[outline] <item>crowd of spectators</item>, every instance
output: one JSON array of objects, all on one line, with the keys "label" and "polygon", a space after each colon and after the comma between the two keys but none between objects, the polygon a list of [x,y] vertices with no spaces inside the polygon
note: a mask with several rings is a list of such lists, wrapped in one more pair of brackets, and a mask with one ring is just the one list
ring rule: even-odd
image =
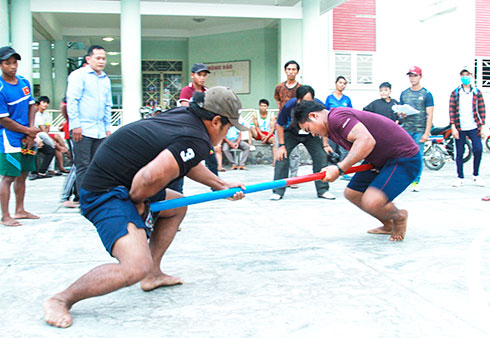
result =
[{"label": "crowd of spectators", "polygon": [[[60,107],[64,120],[57,131],[51,130],[53,118],[49,111],[50,98],[42,95],[34,102],[29,82],[16,74],[17,62],[22,58],[10,47],[1,47],[2,76],[0,86],[0,127],[8,137],[2,141],[2,224],[15,225],[21,224],[9,215],[6,205],[10,196],[10,183],[16,182],[18,186],[22,186],[27,174],[30,180],[41,179],[68,174],[60,201],[64,207],[78,207],[78,187],[82,181],[86,170],[98,147],[110,133],[112,97],[110,80],[104,72],[106,61],[106,52],[102,46],[91,46],[83,60],[83,65],[69,75],[66,97]],[[318,172],[329,163],[344,160],[347,150],[325,137],[316,136],[299,129],[293,122],[295,106],[303,100],[316,100],[328,110],[337,107],[354,107],[351,98],[344,94],[348,81],[344,76],[338,76],[335,82],[335,90],[322,101],[316,99],[314,89],[300,84],[296,79],[301,66],[293,59],[284,65],[286,80],[275,87],[273,92],[279,111],[277,116],[271,111],[268,100],[264,98],[258,102],[258,111],[253,114],[251,122],[240,121],[251,129],[245,134],[231,127],[222,143],[214,147],[205,164],[215,174],[226,171],[223,161],[223,155],[230,165],[230,170],[247,170],[246,163],[251,150],[255,148],[253,143],[271,145],[274,179],[297,176],[299,162],[298,145],[303,143],[312,158],[314,172]],[[451,94],[449,109],[452,135],[455,139],[457,178],[452,186],[459,187],[464,186],[463,157],[465,138],[471,139],[474,160],[472,182],[477,185],[485,186],[479,174],[482,150],[483,127],[485,123],[485,106],[481,92],[473,84],[472,74],[468,66],[460,71],[461,83]],[[362,110],[381,115],[401,125],[419,146],[419,152],[423,157],[424,145],[429,139],[434,111],[434,102],[431,92],[421,85],[422,69],[414,65],[407,73],[411,86],[402,92],[399,101],[391,97],[392,84],[384,82],[379,85],[379,98],[366,105]],[[198,62],[191,67],[191,82],[181,90],[179,105],[188,106],[195,92],[206,92],[205,82],[210,72],[206,65]],[[334,195],[330,193],[328,183],[317,182],[317,196],[326,199],[335,199]],[[393,107],[406,105],[416,110],[417,114],[396,113]],[[16,193],[17,215],[27,213],[23,208],[23,197]],[[283,199],[285,188],[273,190],[272,200]],[[171,183],[169,187],[183,193],[183,179]],[[412,191],[417,192],[420,188],[421,170],[412,184]],[[164,112],[160,110],[153,112],[152,117]],[[351,179],[346,174],[342,179]]]}]

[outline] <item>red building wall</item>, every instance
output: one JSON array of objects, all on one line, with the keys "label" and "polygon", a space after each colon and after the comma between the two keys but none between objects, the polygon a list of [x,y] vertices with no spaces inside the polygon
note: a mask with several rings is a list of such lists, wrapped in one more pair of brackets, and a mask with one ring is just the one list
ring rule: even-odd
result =
[{"label": "red building wall", "polygon": [[480,57],[486,57],[490,56],[490,0],[476,0],[476,16],[475,21],[476,25],[475,44],[475,56]]},{"label": "red building wall", "polygon": [[[349,0],[344,3],[333,10],[333,49],[339,51],[365,51],[376,52],[376,0]],[[481,0],[479,2],[485,2],[485,0]]]}]

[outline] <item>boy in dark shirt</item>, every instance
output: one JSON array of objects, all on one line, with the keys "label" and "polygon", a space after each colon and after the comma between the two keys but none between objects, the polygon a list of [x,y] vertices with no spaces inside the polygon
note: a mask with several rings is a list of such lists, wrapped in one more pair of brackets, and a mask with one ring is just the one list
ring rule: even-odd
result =
[{"label": "boy in dark shirt", "polygon": [[391,93],[391,84],[388,82],[383,82],[379,87],[379,91],[381,98],[373,101],[362,110],[369,111],[386,117],[398,123],[398,115],[393,111],[392,107],[399,103],[390,97]]}]

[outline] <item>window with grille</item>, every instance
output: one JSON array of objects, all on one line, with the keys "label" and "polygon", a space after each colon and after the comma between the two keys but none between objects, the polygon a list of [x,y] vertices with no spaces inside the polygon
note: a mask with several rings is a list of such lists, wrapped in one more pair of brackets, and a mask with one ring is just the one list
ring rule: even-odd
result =
[{"label": "window with grille", "polygon": [[490,58],[476,58],[475,61],[473,74],[474,76],[476,86],[482,88],[490,88]]},{"label": "window with grille", "polygon": [[340,53],[336,53],[335,56],[335,79],[339,76],[344,76],[347,80],[348,82],[352,82],[351,80],[352,58],[351,54]]},{"label": "window with grille", "polygon": [[357,83],[360,84],[372,84],[373,82],[372,70],[373,56],[370,54],[358,54],[357,57]]},{"label": "window with grille", "polygon": [[182,75],[183,66],[183,62],[179,60],[175,61],[169,60],[142,60],[142,67],[143,75],[142,79],[143,103],[145,106],[154,107],[158,106],[165,110],[176,106],[182,86],[183,74]]},{"label": "window with grille", "polygon": [[357,85],[369,85],[373,83],[373,54],[368,53],[342,52],[335,52],[335,78],[341,75],[345,77],[349,83]]},{"label": "window with grille", "polygon": [[490,87],[490,59],[482,59],[482,87]]}]

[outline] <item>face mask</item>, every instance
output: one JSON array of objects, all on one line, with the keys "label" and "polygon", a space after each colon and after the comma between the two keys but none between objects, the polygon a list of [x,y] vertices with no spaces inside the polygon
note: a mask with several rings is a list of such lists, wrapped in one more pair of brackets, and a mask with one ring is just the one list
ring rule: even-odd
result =
[{"label": "face mask", "polygon": [[462,76],[461,79],[461,83],[462,81],[463,85],[469,85],[471,82],[471,77],[469,76]]}]

